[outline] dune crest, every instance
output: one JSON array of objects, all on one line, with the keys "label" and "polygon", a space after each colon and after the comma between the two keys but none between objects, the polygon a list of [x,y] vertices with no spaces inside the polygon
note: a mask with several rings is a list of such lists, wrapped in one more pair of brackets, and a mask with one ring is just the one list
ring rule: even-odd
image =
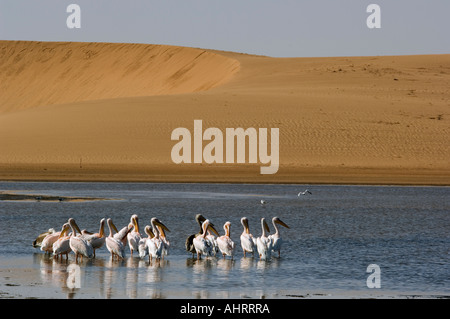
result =
[{"label": "dune crest", "polygon": [[37,42],[25,41],[0,41],[0,113],[24,109],[37,106],[126,97],[188,93],[208,90],[228,81],[239,68],[239,62],[227,57],[200,49],[162,45],[102,43]]}]

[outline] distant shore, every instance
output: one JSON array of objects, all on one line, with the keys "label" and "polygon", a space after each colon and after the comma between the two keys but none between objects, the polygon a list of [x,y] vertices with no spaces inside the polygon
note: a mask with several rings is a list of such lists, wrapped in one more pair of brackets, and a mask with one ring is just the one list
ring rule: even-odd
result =
[{"label": "distant shore", "polygon": [[167,183],[235,183],[302,184],[394,185],[450,186],[450,171],[440,170],[409,169],[369,168],[335,168],[331,167],[319,168],[287,168],[281,167],[278,173],[273,175],[259,175],[259,166],[237,165],[231,168],[227,167],[200,165],[185,166],[169,165],[139,166],[109,165],[87,165],[81,169],[63,165],[55,165],[45,168],[41,165],[34,165],[7,167],[0,165],[0,181],[40,181],[81,182],[144,182]]}]

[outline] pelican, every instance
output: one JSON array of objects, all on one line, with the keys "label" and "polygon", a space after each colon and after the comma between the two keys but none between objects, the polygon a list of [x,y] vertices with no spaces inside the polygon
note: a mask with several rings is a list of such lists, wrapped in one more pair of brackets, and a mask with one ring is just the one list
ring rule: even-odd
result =
[{"label": "pelican", "polygon": [[[93,247],[92,246],[88,241],[81,237],[81,232],[78,226],[73,218],[69,218],[68,222],[72,230],[72,234],[70,237],[69,243],[70,247],[75,254],[75,259],[77,263],[78,259],[78,257],[80,254],[82,259],[84,255],[88,258],[92,258],[94,253]],[[80,233],[80,236],[77,236],[77,232]]]},{"label": "pelican", "polygon": [[165,229],[162,227],[157,225],[159,233],[161,239],[163,243],[163,256],[167,256],[169,252],[170,244],[169,239],[168,241],[167,237],[165,233]]},{"label": "pelican", "polygon": [[241,220],[241,224],[243,225],[244,229],[240,237],[241,244],[242,250],[243,248],[244,257],[246,257],[246,252],[254,254],[256,247],[255,248],[256,242],[256,241],[252,234],[251,234],[249,230],[248,221],[247,217],[242,217]]},{"label": "pelican", "polygon": [[137,251],[139,250],[138,246],[141,239],[141,236],[139,232],[138,218],[139,217],[135,214],[131,216],[130,221],[133,225],[133,230],[128,233],[127,238],[130,249],[131,255],[133,255],[133,251]]},{"label": "pelican", "polygon": [[270,232],[269,227],[266,222],[264,217],[261,219],[262,233],[261,237],[258,237],[256,241],[257,243],[257,249],[261,260],[267,260],[271,258],[272,242],[270,238],[266,236],[266,235],[265,231]]},{"label": "pelican", "polygon": [[[40,250],[46,252],[51,253],[53,250],[53,244],[59,237],[61,233],[60,231],[58,232],[53,232],[46,235],[41,242],[40,246]],[[41,233],[40,237],[42,235]]]},{"label": "pelican", "polygon": [[114,223],[113,224],[111,220],[113,230],[116,232],[113,236],[115,238],[121,241],[124,247],[127,245],[127,236],[130,231],[134,226],[134,224],[133,223],[129,223],[128,225],[123,227],[121,230],[117,230],[117,228]]},{"label": "pelican", "polygon": [[[117,229],[110,218],[107,219],[107,224],[110,232],[108,237],[106,237],[105,242],[106,246],[108,250],[111,254],[111,258],[114,259],[115,255],[118,258],[123,259],[125,256],[125,246],[123,242],[123,238],[119,236],[117,236],[117,237],[113,235],[114,230],[118,230]],[[122,235],[125,239],[127,234],[127,233]],[[131,228],[127,228],[130,232]],[[118,235],[118,233],[114,234]]]},{"label": "pelican", "polygon": [[307,188],[305,191],[301,192],[299,192],[297,196],[305,195],[310,194],[308,195],[312,195],[312,194]]},{"label": "pelican", "polygon": [[37,237],[33,242],[32,245],[34,248],[41,247],[41,244],[44,239],[47,235],[55,233],[55,232],[54,228],[49,228],[47,232],[42,233],[39,235]]},{"label": "pelican", "polygon": [[82,239],[83,238],[89,242],[92,246],[94,250],[94,259],[96,250],[100,248],[104,245],[106,237],[105,236],[104,232],[105,218],[101,219],[100,222],[99,233],[91,233],[84,230],[81,231],[82,235]]},{"label": "pelican", "polygon": [[223,256],[224,259],[225,257],[226,256],[231,256],[231,259],[233,259],[234,253],[235,243],[231,240],[230,235],[230,230],[231,222],[227,221],[224,225],[225,235],[218,237],[217,240],[218,247],[221,252]]},{"label": "pelican", "polygon": [[145,238],[141,238],[141,239],[138,246],[139,254],[140,258],[143,258],[148,255],[148,241],[152,239],[154,236],[153,231],[152,233],[151,227],[147,225],[144,229],[144,231],[147,235],[149,237]]},{"label": "pelican", "polygon": [[210,243],[212,248],[212,253],[215,257],[218,251],[219,253],[219,249],[216,237],[215,238],[214,233],[213,235],[209,229],[207,230],[206,241],[207,239]]},{"label": "pelican", "polygon": [[206,239],[207,231],[208,229],[212,230],[215,234],[219,235],[208,219],[206,219],[202,224],[202,234],[198,236],[196,236],[193,240],[193,244],[195,248],[197,255],[197,260],[201,259],[202,254],[207,256],[212,254],[212,245],[210,241]]},{"label": "pelican", "polygon": [[69,223],[65,223],[62,228],[59,238],[53,243],[52,247],[54,256],[58,259],[58,256],[62,256],[64,253],[66,256],[66,260],[68,259],[68,255],[72,250],[70,246],[70,235],[67,235],[68,230],[69,232],[70,227]]},{"label": "pelican", "polygon": [[291,228],[289,226],[282,221],[281,221],[279,217],[273,217],[272,222],[275,229],[275,233],[271,235],[269,235],[269,237],[272,241],[273,244],[272,249],[275,253],[276,250],[278,253],[278,257],[280,257],[281,246],[282,244],[282,240],[277,224],[281,225],[287,228]]},{"label": "pelican", "polygon": [[196,236],[204,234],[203,233],[202,224],[206,219],[201,214],[197,214],[195,217],[195,219],[199,225],[200,229],[198,233],[190,235],[186,240],[185,244],[186,250],[194,255],[196,252],[193,242],[193,240]]},{"label": "pelican", "polygon": [[162,228],[167,231],[169,231],[169,229],[160,221],[156,218],[154,216],[151,220],[152,230],[154,237],[149,240],[147,240],[147,244],[149,256],[149,261],[151,262],[153,257],[157,260],[159,261],[161,259],[164,247],[164,243],[162,239],[161,240],[160,232],[157,226],[161,227]]}]

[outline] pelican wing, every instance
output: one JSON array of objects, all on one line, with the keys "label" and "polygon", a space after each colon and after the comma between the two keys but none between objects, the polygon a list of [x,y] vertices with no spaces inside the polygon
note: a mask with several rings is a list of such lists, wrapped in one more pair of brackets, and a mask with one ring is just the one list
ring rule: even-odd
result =
[{"label": "pelican wing", "polygon": [[73,236],[71,236],[69,242],[70,247],[76,254],[80,254],[89,258],[93,258],[94,252],[92,245],[81,237]]},{"label": "pelican wing", "polygon": [[251,234],[243,233],[240,237],[241,242],[241,246],[244,251],[252,253],[254,252],[256,241],[252,235]]},{"label": "pelican wing", "polygon": [[224,254],[228,256],[232,256],[234,255],[234,251],[235,245],[231,238],[227,236],[222,236],[217,238],[217,242],[219,250]]}]

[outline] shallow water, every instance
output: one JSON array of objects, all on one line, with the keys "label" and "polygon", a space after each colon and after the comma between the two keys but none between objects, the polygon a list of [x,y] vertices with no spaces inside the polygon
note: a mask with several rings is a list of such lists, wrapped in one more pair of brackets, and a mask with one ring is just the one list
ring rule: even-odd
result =
[{"label": "shallow water", "polygon": [[[106,198],[114,200],[78,202],[0,201],[0,298],[266,298],[365,298],[450,297],[449,249],[450,245],[450,187],[335,186],[319,185],[181,184],[121,183],[58,183],[0,182],[0,191],[45,195]],[[67,261],[57,261],[30,245],[37,235],[51,227],[58,229],[72,216],[83,230],[98,231],[100,218],[110,217],[119,228],[127,225],[132,214],[138,214],[141,230],[149,223],[152,217],[157,217],[171,230],[168,234],[171,246],[169,254],[162,262],[149,264],[148,260],[130,256],[128,248],[126,260],[113,262],[105,247],[97,251],[97,258],[76,263],[72,253]],[[220,234],[224,233],[222,226],[227,220],[231,222],[231,236],[237,246],[234,260],[210,257],[197,261],[184,248],[185,238],[199,229],[193,217],[200,212],[215,224]],[[240,220],[244,215],[249,218],[251,231],[256,237],[261,234],[260,220],[262,216],[270,221],[273,216],[279,216],[291,229],[280,227],[284,242],[280,258],[273,258],[269,261],[261,261],[257,258],[244,258],[238,241],[242,228]],[[377,264],[381,270],[381,288],[368,288],[366,282],[369,275],[366,271],[369,264]],[[77,276],[77,288],[68,288],[68,280],[71,269]],[[298,192],[308,188],[313,194],[308,196],[297,196]],[[266,199],[267,205],[261,206],[260,199]]]}]

